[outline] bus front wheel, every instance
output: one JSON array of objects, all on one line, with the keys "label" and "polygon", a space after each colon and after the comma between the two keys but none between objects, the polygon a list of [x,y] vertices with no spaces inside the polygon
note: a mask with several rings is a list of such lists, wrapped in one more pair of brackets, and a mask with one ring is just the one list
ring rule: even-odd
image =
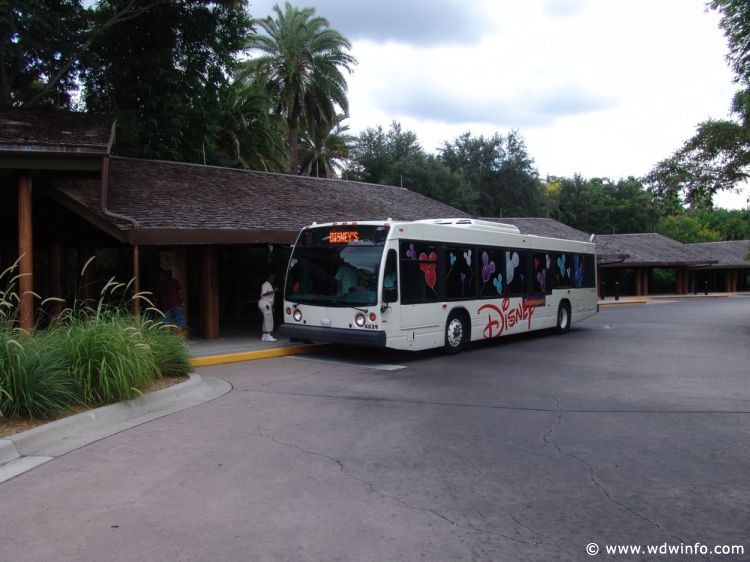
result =
[{"label": "bus front wheel", "polygon": [[453,354],[460,352],[464,348],[468,335],[468,329],[465,319],[459,314],[451,313],[446,323],[446,327],[445,348],[448,353]]},{"label": "bus front wheel", "polygon": [[556,329],[557,333],[562,334],[566,333],[570,330],[571,324],[571,315],[570,304],[566,301],[562,301],[558,307],[557,320],[557,324]]}]

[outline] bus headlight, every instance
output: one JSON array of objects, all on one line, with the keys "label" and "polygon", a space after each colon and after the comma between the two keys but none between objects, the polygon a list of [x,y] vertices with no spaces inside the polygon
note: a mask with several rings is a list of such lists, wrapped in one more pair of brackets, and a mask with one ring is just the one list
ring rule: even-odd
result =
[{"label": "bus headlight", "polygon": [[294,310],[293,315],[293,319],[297,322],[301,321],[302,317],[302,313],[300,309],[299,310],[298,308]]},{"label": "bus headlight", "polygon": [[359,328],[364,327],[366,322],[366,318],[364,314],[362,313],[358,313],[355,317],[355,323]]}]

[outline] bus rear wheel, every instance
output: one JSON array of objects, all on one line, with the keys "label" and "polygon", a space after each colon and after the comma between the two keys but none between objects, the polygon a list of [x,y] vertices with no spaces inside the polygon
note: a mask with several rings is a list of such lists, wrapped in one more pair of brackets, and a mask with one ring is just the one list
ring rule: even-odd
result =
[{"label": "bus rear wheel", "polygon": [[466,322],[462,315],[455,313],[451,313],[446,323],[445,347],[446,353],[453,354],[460,352],[465,346],[468,336],[468,330]]},{"label": "bus rear wheel", "polygon": [[571,314],[570,305],[566,300],[560,303],[558,308],[556,332],[560,334],[566,333],[570,330],[571,324]]}]

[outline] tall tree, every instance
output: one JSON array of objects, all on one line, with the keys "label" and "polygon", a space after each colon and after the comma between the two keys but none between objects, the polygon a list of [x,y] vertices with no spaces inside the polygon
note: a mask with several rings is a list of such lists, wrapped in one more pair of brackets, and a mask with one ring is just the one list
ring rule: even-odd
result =
[{"label": "tall tree", "polygon": [[80,0],[0,0],[0,36],[3,41],[3,49],[0,55],[0,88],[2,92],[1,107],[21,106],[30,107],[41,105],[66,108],[71,105],[71,93],[78,90],[80,73],[86,65],[86,60],[92,45],[109,40],[108,33],[110,29],[130,20],[146,14],[153,8],[170,0],[125,0],[113,3],[117,6],[108,11],[108,18],[93,17],[97,7],[85,9]]},{"label": "tall tree", "polygon": [[709,206],[712,195],[721,190],[732,190],[750,178],[750,3],[746,0],[711,0],[707,6],[720,13],[720,25],[728,41],[729,51],[727,59],[735,74],[735,79],[741,88],[734,97],[730,107],[732,119],[718,120],[710,119],[700,124],[694,136],[670,157],[660,162],[645,179],[657,198],[668,199],[672,193],[680,193],[691,207],[697,208]]},{"label": "tall tree", "polygon": [[80,62],[76,54],[84,40],[88,25],[86,11],[79,0],[50,0],[43,2],[36,0],[0,0],[0,39],[2,46],[0,53],[0,108],[40,105],[67,108],[71,103],[70,92],[74,89]]},{"label": "tall tree", "polygon": [[511,131],[506,137],[496,133],[487,139],[483,136],[473,137],[468,131],[450,143],[446,142],[440,152],[440,159],[452,171],[462,176],[467,189],[475,194],[475,205],[472,212],[486,216],[536,216],[541,212],[543,206],[541,185],[533,160],[529,155],[523,137],[516,131]]},{"label": "tall tree", "polygon": [[453,172],[436,156],[426,154],[418,141],[415,133],[404,129],[399,122],[393,121],[386,132],[381,126],[364,130],[356,140],[352,148],[349,160],[349,166],[344,173],[347,178],[373,183],[400,186],[470,212],[474,205],[473,194],[467,190],[460,174]]},{"label": "tall tree", "polygon": [[285,134],[285,125],[281,119],[272,112],[272,104],[262,87],[248,87],[242,84],[235,83],[222,89],[221,111],[217,141],[217,152],[215,164],[225,166],[266,171],[280,172],[287,169],[288,153]]},{"label": "tall tree", "polygon": [[343,124],[344,116],[340,114],[332,125],[315,128],[312,133],[305,133],[302,138],[301,163],[301,174],[309,176],[332,178],[340,171],[349,155],[350,148],[354,141],[354,137],[347,133],[349,127]]},{"label": "tall tree", "polygon": [[[227,0],[217,2],[206,0],[183,0],[179,2],[153,2],[145,16],[132,17],[108,29],[106,41],[95,41],[88,50],[87,67],[84,73],[84,100],[88,109],[116,113],[118,117],[116,147],[117,153],[133,156],[212,163],[219,159],[222,109],[225,93],[235,69],[237,54],[241,51],[252,21],[245,12],[245,1]],[[93,12],[94,27],[101,28],[129,6],[135,0],[100,0]]]},{"label": "tall tree", "polygon": [[263,33],[251,35],[245,46],[260,54],[244,64],[250,81],[257,80],[264,84],[270,98],[274,101],[276,113],[284,117],[288,128],[289,160],[289,171],[297,174],[300,170],[300,140],[303,128],[312,139],[318,134],[317,130],[331,127],[335,122],[339,111],[348,116],[347,82],[341,70],[351,71],[357,60],[347,52],[352,48],[350,42],[336,30],[331,29],[326,19],[315,15],[315,8],[299,9],[286,2],[283,11],[278,5],[274,6],[275,18],[271,17],[256,21]]},{"label": "tall tree", "polygon": [[614,182],[607,178],[598,178],[586,179],[576,174],[573,178],[548,178],[546,196],[549,216],[585,232],[601,234],[650,232],[654,229],[658,216],[658,212],[650,196],[640,181],[632,177]]}]

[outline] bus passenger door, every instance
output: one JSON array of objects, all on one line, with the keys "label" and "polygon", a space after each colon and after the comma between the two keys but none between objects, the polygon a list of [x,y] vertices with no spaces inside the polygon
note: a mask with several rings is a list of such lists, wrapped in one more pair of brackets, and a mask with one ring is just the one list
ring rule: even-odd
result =
[{"label": "bus passenger door", "polygon": [[387,332],[387,336],[389,340],[394,336],[399,336],[398,332],[400,325],[400,315],[398,283],[398,257],[396,249],[390,249],[387,254],[383,278],[383,284],[381,290],[381,321],[383,329]]}]

